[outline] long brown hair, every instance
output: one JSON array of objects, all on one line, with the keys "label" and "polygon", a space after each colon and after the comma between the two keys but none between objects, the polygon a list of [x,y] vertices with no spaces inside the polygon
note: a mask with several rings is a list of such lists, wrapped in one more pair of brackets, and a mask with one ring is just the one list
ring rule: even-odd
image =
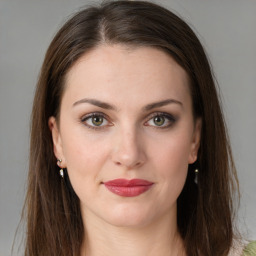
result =
[{"label": "long brown hair", "polygon": [[[27,230],[25,250],[25,256],[58,255],[79,256],[84,233],[78,198],[74,192],[67,176],[63,181],[59,176],[58,169],[54,155],[51,135],[48,125],[48,119],[52,116],[58,117],[60,104],[65,84],[65,76],[73,64],[84,54],[101,44],[121,44],[133,47],[148,46],[157,48],[169,54],[186,71],[190,78],[190,90],[192,98],[194,115],[202,118],[202,128],[201,141],[198,158],[195,164],[189,166],[188,176],[183,190],[178,199],[178,228],[183,239],[186,250],[188,256],[205,255],[214,255],[223,256],[227,255],[234,237],[234,230],[232,224],[234,215],[233,198],[234,192],[238,190],[237,178],[219,100],[210,66],[202,46],[195,34],[187,24],[176,15],[164,8],[152,3],[141,1],[107,1],[98,6],[87,8],[75,14],[60,30],[56,35],[48,48],[37,85],[34,101],[31,124],[30,167],[28,177],[28,187],[25,205],[25,212],[27,220]],[[194,168],[199,168],[198,185],[194,183]]]}]

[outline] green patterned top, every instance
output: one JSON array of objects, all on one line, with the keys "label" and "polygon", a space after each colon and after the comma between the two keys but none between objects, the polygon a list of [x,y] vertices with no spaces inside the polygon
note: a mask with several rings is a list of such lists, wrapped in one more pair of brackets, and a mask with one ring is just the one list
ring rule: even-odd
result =
[{"label": "green patterned top", "polygon": [[243,252],[242,256],[256,256],[256,241],[253,241],[251,242],[247,245],[243,251]]}]

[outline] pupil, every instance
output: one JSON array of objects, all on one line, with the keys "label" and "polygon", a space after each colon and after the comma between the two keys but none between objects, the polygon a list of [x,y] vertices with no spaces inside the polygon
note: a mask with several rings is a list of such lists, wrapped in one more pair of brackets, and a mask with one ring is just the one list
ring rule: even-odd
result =
[{"label": "pupil", "polygon": [[157,126],[163,125],[164,121],[164,117],[163,117],[157,116],[159,117],[155,117],[154,121]]},{"label": "pupil", "polygon": [[102,117],[93,117],[93,124],[97,125],[97,126],[101,125],[103,121]]}]

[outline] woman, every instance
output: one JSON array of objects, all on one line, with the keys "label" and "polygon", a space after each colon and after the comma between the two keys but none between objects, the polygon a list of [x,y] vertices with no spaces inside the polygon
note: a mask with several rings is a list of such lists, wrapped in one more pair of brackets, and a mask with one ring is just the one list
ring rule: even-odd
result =
[{"label": "woman", "polygon": [[[169,11],[157,5],[141,1],[114,1],[80,11],[63,26],[53,40],[46,54],[36,91],[32,116],[29,182],[26,202],[27,226],[26,255],[190,255],[242,255],[244,244],[240,243],[232,225],[235,211],[233,204],[234,195],[238,188],[238,182],[222,114],[210,67],[200,42],[186,23]],[[247,248],[248,253],[253,250]]]}]

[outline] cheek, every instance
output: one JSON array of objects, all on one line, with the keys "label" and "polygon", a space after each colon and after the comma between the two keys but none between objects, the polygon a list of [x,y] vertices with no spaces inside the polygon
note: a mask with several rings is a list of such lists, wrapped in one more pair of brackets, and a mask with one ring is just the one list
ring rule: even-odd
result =
[{"label": "cheek", "polygon": [[159,180],[163,185],[162,192],[170,196],[174,200],[176,200],[183,188],[184,184],[186,180],[188,169],[188,159],[190,151],[190,140],[185,135],[177,135],[166,140],[161,144],[162,146],[157,150],[152,151],[151,154],[155,156],[151,158],[153,159],[155,168],[157,171]]},{"label": "cheek", "polygon": [[170,147],[168,151],[162,152],[164,153],[160,156],[159,165],[159,170],[163,184],[170,190],[171,190],[174,194],[176,190],[178,195],[180,191],[181,191],[184,185],[187,175],[188,167],[187,158],[183,155],[185,155],[183,151],[176,148],[175,148]]},{"label": "cheek", "polygon": [[100,136],[96,137],[86,130],[86,128],[81,125],[72,126],[63,128],[62,136],[63,146],[63,151],[67,165],[67,168],[72,169],[76,167],[75,169],[81,169],[86,168],[87,170],[91,166],[101,162],[105,158],[107,149]]},{"label": "cheek", "polygon": [[92,184],[100,184],[101,180],[101,171],[108,155],[108,149],[106,145],[110,145],[104,142],[101,138],[96,138],[92,136],[87,132],[85,132],[83,127],[81,128],[70,129],[70,127],[65,127],[62,131],[62,140],[63,152],[66,162],[69,177],[73,188],[80,199],[85,198],[89,191],[93,192],[96,187]]},{"label": "cheek", "polygon": [[191,146],[189,136],[187,136],[183,134],[174,134],[174,135],[164,139],[163,141],[159,143],[157,148],[153,148],[153,150],[151,150],[151,155],[156,157],[151,158],[154,159],[156,165],[158,165],[160,170],[162,170],[164,175],[170,175],[173,173],[179,173],[182,171],[187,170],[190,151]]}]

